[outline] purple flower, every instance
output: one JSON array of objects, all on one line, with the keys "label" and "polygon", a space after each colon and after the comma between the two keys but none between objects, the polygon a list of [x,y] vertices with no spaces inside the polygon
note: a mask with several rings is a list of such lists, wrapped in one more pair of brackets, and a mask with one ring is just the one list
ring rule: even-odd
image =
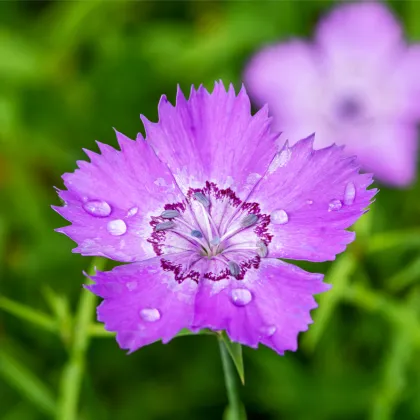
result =
[{"label": "purple flower", "polygon": [[354,159],[344,157],[340,146],[313,151],[313,136],[278,150],[277,135],[271,132],[266,107],[251,117],[249,99],[244,89],[236,96],[232,85],[227,93],[222,83],[217,83],[212,94],[202,87],[192,90],[189,100],[178,90],[175,107],[163,96],[159,104],[159,123],[152,123],[142,117],[147,132],[146,140],[139,134],[135,142],[117,132],[121,152],[98,142],[102,155],[86,151],[92,163],[78,162],[79,170],[63,176],[67,191],[60,191],[59,195],[66,205],[54,208],[73,225],[58,229],[79,244],[74,251],[86,255],[103,256],[130,264],[119,266],[109,272],[98,272],[93,278],[95,284],[87,288],[104,299],[98,310],[98,318],[109,331],[115,331],[120,346],[131,351],[160,339],[166,343],[184,327],[196,332],[201,329],[226,330],[232,340],[255,348],[260,342],[280,352],[297,349],[297,335],[311,324],[310,310],[317,306],[312,295],[328,289],[320,274],[312,274],[278,259],[285,258],[319,261],[333,260],[354,238],[354,233],[344,230],[359,218],[376,192],[367,188],[372,182],[371,175],[360,175]]},{"label": "purple flower", "polygon": [[281,128],[292,144],[306,134],[315,131],[317,135],[315,145],[316,149],[334,144],[345,144],[347,153],[356,155],[364,168],[386,183],[402,186],[414,181],[416,167],[417,137],[416,123],[420,120],[420,45],[407,47],[402,36],[401,26],[387,8],[379,3],[343,4],[321,21],[316,31],[314,44],[296,40],[272,46],[266,47],[253,58],[246,69],[245,78],[252,96],[260,103],[268,102],[275,117],[275,128]]}]

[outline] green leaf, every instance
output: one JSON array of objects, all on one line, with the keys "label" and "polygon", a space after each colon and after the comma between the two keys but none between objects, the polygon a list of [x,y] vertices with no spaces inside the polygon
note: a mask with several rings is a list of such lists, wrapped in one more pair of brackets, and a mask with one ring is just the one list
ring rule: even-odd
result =
[{"label": "green leaf", "polygon": [[28,368],[16,359],[4,349],[0,349],[0,373],[7,382],[42,411],[50,415],[54,415],[56,409],[53,394],[49,388]]},{"label": "green leaf", "polygon": [[225,332],[220,333],[220,338],[226,346],[227,350],[233,361],[241,381],[244,386],[245,383],[245,378],[243,361],[242,348],[241,344],[233,342],[230,340]]}]

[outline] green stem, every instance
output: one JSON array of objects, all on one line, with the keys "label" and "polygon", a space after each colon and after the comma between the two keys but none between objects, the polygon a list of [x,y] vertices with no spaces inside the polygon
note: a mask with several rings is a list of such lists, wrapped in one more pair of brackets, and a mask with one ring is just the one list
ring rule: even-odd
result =
[{"label": "green stem", "polygon": [[[90,341],[90,328],[96,305],[96,295],[84,289],[82,289],[73,330],[73,340],[70,349],[70,356],[68,361],[63,370],[60,383],[58,407],[56,415],[56,420],[75,420],[80,417],[77,416],[79,398],[85,366],[85,357]],[[99,270],[103,269],[106,260],[97,257],[93,259],[91,267],[87,273],[94,274],[95,267]]]},{"label": "green stem", "polygon": [[241,403],[239,394],[238,385],[237,374],[231,358],[229,354],[225,344],[222,339],[218,339],[224,374],[226,388],[228,397],[229,405],[229,413],[228,420],[240,420],[243,418],[241,414]]}]

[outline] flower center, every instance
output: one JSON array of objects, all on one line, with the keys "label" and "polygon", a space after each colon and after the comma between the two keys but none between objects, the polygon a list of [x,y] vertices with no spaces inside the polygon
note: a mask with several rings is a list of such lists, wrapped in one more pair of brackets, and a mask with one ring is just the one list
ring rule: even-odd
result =
[{"label": "flower center", "polygon": [[238,279],[243,279],[246,271],[251,267],[258,268],[261,257],[266,257],[272,236],[268,231],[270,216],[261,213],[259,204],[254,202],[242,202],[230,188],[220,189],[213,183],[207,182],[202,189],[194,189],[190,188],[183,202],[164,204],[164,210],[160,215],[152,216],[150,224],[154,230],[148,240],[153,246],[156,255],[162,256],[161,263],[164,270],[174,271],[176,281],[181,282],[188,278],[198,282],[201,275],[215,281],[232,276]]},{"label": "flower center", "polygon": [[360,100],[354,97],[344,97],[337,103],[336,113],[338,118],[343,121],[349,122],[353,122],[357,120],[363,116],[364,112],[363,105]]}]

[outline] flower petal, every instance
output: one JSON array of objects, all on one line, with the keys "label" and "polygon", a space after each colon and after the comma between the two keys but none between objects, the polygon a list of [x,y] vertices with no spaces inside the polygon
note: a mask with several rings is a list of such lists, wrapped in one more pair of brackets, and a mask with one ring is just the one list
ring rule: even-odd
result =
[{"label": "flower petal", "polygon": [[159,123],[152,123],[142,116],[147,135],[146,139],[152,146],[161,160],[168,164],[182,190],[186,192],[189,188],[202,188],[205,181],[215,182],[219,188],[235,187],[235,191],[242,199],[255,184],[255,180],[262,176],[275,150],[275,140],[277,136],[270,132],[270,120],[265,107],[251,117],[249,99],[243,87],[236,97],[232,84],[227,93],[221,81],[215,85],[214,91],[210,93],[201,86],[196,90],[191,90],[190,98],[186,100],[180,89],[177,94],[176,106],[172,106],[163,95],[159,104]]},{"label": "flower petal", "polygon": [[284,44],[268,46],[256,55],[247,66],[244,77],[248,90],[258,104],[268,103],[271,111],[275,117],[275,128],[284,131],[284,121],[291,125],[295,121],[300,125],[307,122],[313,115],[317,115],[319,107],[323,97],[323,89],[322,82],[319,72],[316,52],[311,45],[301,41],[295,40]]},{"label": "flower petal", "polygon": [[310,310],[316,308],[317,305],[312,295],[326,290],[330,287],[322,282],[323,275],[309,273],[297,267],[278,260],[269,258],[261,260],[259,269],[252,269],[247,272],[244,280],[226,280],[215,282],[202,280],[199,285],[195,305],[195,313],[193,325],[196,328],[209,328],[213,330],[226,330],[231,340],[252,347],[257,347],[259,343],[265,344],[281,354],[288,350],[296,351],[298,332],[306,330],[311,322]]},{"label": "flower petal", "polygon": [[402,29],[396,18],[392,14],[387,7],[378,2],[364,2],[338,6],[320,22],[317,28],[315,39],[319,45],[327,51],[330,56],[336,56],[338,61],[342,58],[352,56],[355,58],[363,57],[370,61],[386,55],[390,53],[403,42]]},{"label": "flower petal", "polygon": [[92,162],[78,161],[79,168],[73,173],[64,175],[63,179],[68,191],[59,191],[59,196],[65,203],[64,207],[52,207],[60,214],[73,224],[56,230],[67,235],[79,245],[73,251],[86,255],[104,256],[120,261],[135,261],[150,257],[155,255],[152,245],[146,241],[152,231],[150,224],[151,216],[161,213],[163,204],[182,201],[183,197],[167,167],[161,163],[149,145],[140,137],[135,141],[130,140],[118,132],[117,137],[121,147],[121,152],[98,142],[102,155],[86,151]]},{"label": "flower petal", "polygon": [[181,329],[190,327],[192,321],[194,296],[198,285],[191,280],[187,280],[180,284],[175,281],[172,272],[165,272],[161,267],[160,258],[155,258],[147,261],[120,266],[109,272],[99,272],[91,278],[96,283],[86,287],[100,297],[104,298],[97,311],[99,321],[104,323],[107,331],[117,332],[117,341],[121,348],[127,349],[131,352],[141,347],[159,340],[167,344]]},{"label": "flower petal", "polygon": [[[418,147],[418,134],[417,127],[412,124],[402,123],[380,123],[374,124],[365,131],[363,139],[357,144],[349,146],[349,151],[358,152],[358,159],[365,169],[374,173],[376,177],[385,183],[402,187],[408,185],[413,182],[416,176],[416,159]],[[376,140],[380,138],[380,143]]]},{"label": "flower petal", "polygon": [[377,191],[365,189],[372,183],[372,177],[367,174],[362,175],[358,173],[359,168],[354,158],[344,156],[343,148],[335,145],[319,150],[313,150],[314,135],[297,143],[290,148],[286,145],[274,160],[267,174],[254,191],[251,198],[259,202],[263,213],[270,214],[271,221],[269,227],[273,237],[268,247],[270,257],[315,261],[333,260],[336,254],[344,251],[346,245],[354,239],[354,233],[345,230],[361,216]]},{"label": "flower petal", "polygon": [[394,102],[393,105],[394,118],[396,116],[409,121],[420,119],[420,69],[420,45],[415,45],[407,48],[387,83],[393,88],[395,93],[392,98]]}]

